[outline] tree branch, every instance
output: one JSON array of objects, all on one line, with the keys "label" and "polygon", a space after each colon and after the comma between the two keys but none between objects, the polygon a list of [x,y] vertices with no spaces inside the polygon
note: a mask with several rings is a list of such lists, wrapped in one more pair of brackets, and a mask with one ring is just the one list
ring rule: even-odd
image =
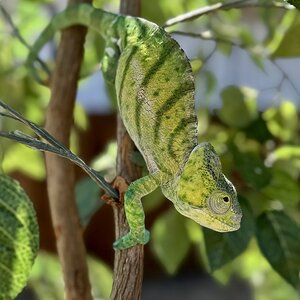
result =
[{"label": "tree branch", "polygon": [[6,132],[0,131],[0,136],[6,138],[16,141],[23,144],[36,150],[53,153],[67,159],[71,161],[77,165],[81,168],[94,180],[96,184],[106,192],[109,196],[117,201],[119,197],[118,192],[109,184],[105,180],[97,171],[93,169],[89,166],[81,159],[47,132],[47,131],[26,119],[20,114],[9,106],[0,100],[0,108],[4,108],[4,112],[0,111],[0,116],[1,116],[13,119],[22,123],[34,131],[37,136],[41,139],[45,140],[47,142],[43,142],[36,138],[30,136],[19,131],[10,132]]},{"label": "tree branch", "polygon": [[[92,300],[91,289],[89,281],[86,259],[86,253],[83,240],[81,227],[75,201],[74,188],[74,166],[67,161],[52,154],[46,154],[47,178],[48,191],[52,221],[56,239],[57,248],[62,266],[64,277],[66,300]],[[46,115],[46,123],[45,127],[58,141],[67,146],[69,145],[69,141],[70,133],[73,121],[73,112],[77,86],[81,63],[83,56],[83,48],[86,32],[86,28],[78,25],[63,31],[57,55],[56,64],[51,82],[51,96]],[[68,5],[91,1],[69,0]]]},{"label": "tree branch", "polygon": [[[141,299],[141,295],[143,275],[144,245],[137,245],[137,246],[124,250],[115,252],[113,286],[111,296],[111,300],[121,300],[125,299],[136,300]],[[129,157],[135,148],[134,144],[127,133],[120,117],[118,115],[117,136],[118,147],[117,170],[117,174],[124,178],[129,182],[141,177],[141,168],[133,164]],[[129,232],[129,228],[125,216],[124,207],[114,207],[114,217],[116,232],[116,239],[117,239]],[[140,15],[140,0],[121,0],[120,13],[136,16]]]},{"label": "tree branch", "polygon": [[174,25],[180,23],[196,19],[202,16],[222,10],[237,9],[253,7],[262,8],[271,8],[290,9],[294,9],[293,5],[281,3],[255,3],[251,0],[238,0],[240,1],[231,2],[227,3],[221,2],[194,10],[184,14],[175,17],[166,21],[165,25],[162,27],[166,28]]}]

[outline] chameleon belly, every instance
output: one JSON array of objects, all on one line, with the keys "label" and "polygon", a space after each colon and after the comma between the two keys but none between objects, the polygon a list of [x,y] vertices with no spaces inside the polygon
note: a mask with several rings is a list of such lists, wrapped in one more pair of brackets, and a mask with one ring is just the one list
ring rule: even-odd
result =
[{"label": "chameleon belly", "polygon": [[145,159],[150,173],[161,172],[166,175],[175,175],[188,158],[190,153],[197,143],[197,122],[194,105],[194,83],[190,65],[184,53],[180,48],[177,42],[170,38],[168,34],[156,25],[151,23],[151,26],[156,26],[157,30],[141,42],[125,47],[120,57],[116,77],[116,90],[120,113],[128,132]]}]

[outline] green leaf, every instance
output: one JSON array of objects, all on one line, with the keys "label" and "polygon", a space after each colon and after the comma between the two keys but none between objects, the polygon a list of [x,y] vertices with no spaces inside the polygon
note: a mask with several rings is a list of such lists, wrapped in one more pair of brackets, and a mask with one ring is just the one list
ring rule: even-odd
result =
[{"label": "green leaf", "polygon": [[275,58],[282,58],[299,57],[300,55],[300,24],[299,17],[290,27],[286,33],[285,34],[276,50],[273,52],[272,57]]},{"label": "green leaf", "polygon": [[267,141],[272,138],[272,136],[268,129],[264,120],[260,116],[253,122],[244,130],[248,138],[256,140],[260,143],[263,143]]},{"label": "green leaf", "polygon": [[262,51],[255,50],[249,51],[249,55],[250,57],[254,63],[261,71],[265,72],[264,58],[263,55],[263,49],[260,50]]},{"label": "green leaf", "polygon": [[[56,300],[65,299],[64,296],[63,276],[60,263],[57,255],[42,251],[40,250],[31,273],[29,281],[29,286],[37,297],[33,299],[52,300]],[[112,283],[112,271],[105,263],[93,257],[89,256],[87,258],[89,276],[93,291],[93,299],[109,299]]]},{"label": "green leaf", "polygon": [[292,5],[298,9],[300,9],[300,0],[287,0],[288,3]]},{"label": "green leaf", "polygon": [[280,200],[285,205],[291,205],[291,206],[295,205],[299,202],[300,188],[298,182],[291,177],[288,173],[279,169],[273,168],[271,169],[272,175],[271,180],[269,185],[264,188],[263,191],[267,196],[274,200]]},{"label": "green leaf", "polygon": [[282,211],[270,211],[262,214],[257,218],[257,239],[262,252],[272,267],[288,282],[296,288],[300,288],[299,276],[300,266],[300,227],[293,221]]},{"label": "green leaf", "polygon": [[32,204],[30,200],[21,187],[18,182],[3,174],[0,174],[0,284],[0,300],[7,300],[14,299],[21,291],[26,284],[35,258],[39,247],[39,237],[37,219]]},{"label": "green leaf", "polygon": [[[37,180],[43,180],[45,177],[45,171],[43,154],[39,151],[35,151],[18,143],[13,143],[7,150],[4,157],[3,164],[3,169],[5,173],[9,173],[17,170],[28,176]],[[26,159],[19,159],[23,157],[26,157]]]},{"label": "green leaf", "polygon": [[190,62],[192,69],[193,74],[197,74],[201,69],[203,65],[203,60],[196,58],[198,59],[191,59]]},{"label": "green leaf", "polygon": [[231,44],[230,43],[218,42],[217,46],[219,51],[227,57],[228,57],[232,54],[232,50],[233,48]]},{"label": "green leaf", "polygon": [[296,159],[300,159],[300,146],[290,145],[283,145],[275,150],[273,154],[274,155],[274,159],[278,160],[282,159],[283,160]]},{"label": "green leaf", "polygon": [[238,231],[232,232],[222,233],[216,232],[206,228],[203,228],[205,243],[206,251],[208,259],[209,264],[211,271],[215,271],[241,254],[247,247],[250,240],[254,233],[254,220],[252,211],[247,201],[244,197],[239,196],[239,200],[243,213],[243,217],[241,223],[241,227]]},{"label": "green leaf", "polygon": [[232,127],[243,128],[250,124],[254,120],[256,119],[258,114],[257,112],[256,95],[256,91],[246,87],[240,88],[233,86],[229,86],[224,88],[221,94],[223,104],[222,108],[218,111],[218,115],[221,120],[227,125]]},{"label": "green leaf", "polygon": [[282,145],[269,154],[267,158],[267,163],[271,165],[275,164],[277,166],[284,170],[288,173],[294,178],[296,179],[298,177],[300,169],[300,146],[294,145]]},{"label": "green leaf", "polygon": [[279,138],[283,141],[290,141],[294,140],[295,135],[297,135],[297,131],[299,119],[297,108],[293,102],[287,101],[283,101],[279,107],[271,107],[263,113],[263,118],[266,122],[269,130],[274,136]]},{"label": "green leaf", "polygon": [[260,189],[268,185],[271,179],[271,175],[269,169],[265,167],[264,163],[260,157],[254,152],[240,152],[236,146],[230,145],[230,149],[233,155],[234,161],[236,167],[243,178],[248,185],[256,189]]},{"label": "green leaf", "polygon": [[158,259],[164,267],[169,274],[174,274],[177,270],[185,257],[189,249],[190,245],[190,241],[188,237],[188,233],[184,222],[185,218],[179,214],[176,210],[172,208],[165,213],[160,216],[155,223],[152,228],[151,232],[152,236],[151,241],[152,248],[154,252]]},{"label": "green leaf", "polygon": [[98,185],[89,177],[83,177],[76,185],[75,190],[76,198],[76,202],[79,213],[80,220],[83,225],[87,225],[94,214],[103,204],[103,201],[100,200],[100,189]]}]

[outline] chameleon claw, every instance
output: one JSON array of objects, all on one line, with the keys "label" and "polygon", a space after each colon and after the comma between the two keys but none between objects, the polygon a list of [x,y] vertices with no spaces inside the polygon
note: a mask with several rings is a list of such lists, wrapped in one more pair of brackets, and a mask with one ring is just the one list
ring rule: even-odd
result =
[{"label": "chameleon claw", "polygon": [[143,234],[140,236],[135,236],[130,232],[113,243],[113,246],[114,250],[122,250],[127,249],[139,244],[145,245],[150,239],[150,233],[148,230],[144,230]]}]

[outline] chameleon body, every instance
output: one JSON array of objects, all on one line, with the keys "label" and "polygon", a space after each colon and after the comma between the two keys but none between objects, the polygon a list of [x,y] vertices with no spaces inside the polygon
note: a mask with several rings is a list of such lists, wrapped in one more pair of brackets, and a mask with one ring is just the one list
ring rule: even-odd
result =
[{"label": "chameleon body", "polygon": [[173,202],[175,207],[180,213],[202,225],[221,232],[233,231],[239,228],[242,215],[234,186],[223,174],[219,158],[214,149],[209,143],[197,143],[197,121],[194,104],[194,82],[190,64],[185,54],[176,41],[157,25],[141,18],[112,14],[85,4],[81,4],[67,9],[56,16],[44,31],[33,46],[27,62],[30,70],[41,48],[57,31],[72,25],[81,24],[97,31],[106,39],[105,53],[102,60],[102,71],[107,81],[114,84],[120,113],[127,130],[146,161],[150,174],[131,183],[124,197],[125,214],[131,231],[113,244],[115,249],[124,249],[139,244],[146,244],[149,239],[149,233],[145,228],[144,221],[145,217],[142,205],[141,198],[160,186],[164,195]]}]

